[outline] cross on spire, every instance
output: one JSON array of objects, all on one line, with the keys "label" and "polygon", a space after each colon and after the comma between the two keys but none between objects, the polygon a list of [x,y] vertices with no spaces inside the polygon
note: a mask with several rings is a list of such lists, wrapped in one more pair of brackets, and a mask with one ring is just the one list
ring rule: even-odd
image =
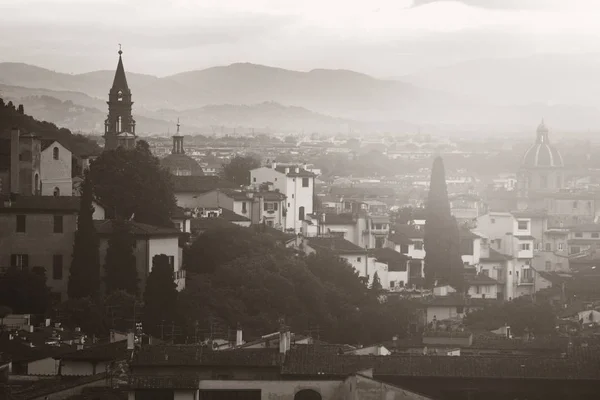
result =
[{"label": "cross on spire", "polygon": [[177,125],[176,124],[177,128],[177,135],[179,135],[180,129],[180,121],[178,116]]},{"label": "cross on spire", "polygon": [[122,53],[122,46],[120,43],[118,44],[119,48],[118,54],[121,55],[122,55],[123,51]]}]

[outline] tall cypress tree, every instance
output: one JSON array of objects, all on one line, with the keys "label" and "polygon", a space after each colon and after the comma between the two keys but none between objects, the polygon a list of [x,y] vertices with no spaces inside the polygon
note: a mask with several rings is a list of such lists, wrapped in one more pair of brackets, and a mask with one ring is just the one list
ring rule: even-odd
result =
[{"label": "tall cypress tree", "polygon": [[161,335],[160,325],[164,323],[172,322],[175,318],[177,311],[177,291],[173,276],[174,268],[170,263],[168,256],[161,254],[154,256],[152,262],[153,266],[147,280],[144,295],[143,326],[145,332],[158,337]]},{"label": "tall cypress tree", "polygon": [[119,290],[123,290],[135,296],[138,294],[138,280],[136,264],[136,259],[134,253],[134,246],[135,238],[131,233],[127,222],[121,219],[113,220],[113,231],[108,243],[108,247],[105,260],[105,281],[107,294]]},{"label": "tall cypress tree", "polygon": [[73,253],[68,284],[68,292],[69,298],[80,298],[97,295],[100,285],[99,239],[93,223],[93,216],[94,208],[92,204],[93,197],[93,193],[91,181],[86,170],[82,187],[82,192],[80,200],[80,208],[77,223],[77,230],[75,234]]},{"label": "tall cypress tree", "polygon": [[433,164],[430,185],[426,207],[426,217],[424,243],[426,253],[425,258],[425,281],[427,287],[433,287],[436,281],[440,283],[451,284],[459,291],[463,291],[463,267],[460,252],[460,242],[458,226],[451,214],[445,177],[445,171],[442,157],[436,157]]}]

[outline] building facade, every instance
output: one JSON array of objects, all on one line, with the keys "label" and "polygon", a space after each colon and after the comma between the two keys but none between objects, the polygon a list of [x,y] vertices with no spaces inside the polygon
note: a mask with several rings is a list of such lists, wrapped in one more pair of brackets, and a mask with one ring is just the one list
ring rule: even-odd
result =
[{"label": "building facade", "polygon": [[41,194],[44,196],[73,196],[72,164],[72,153],[57,141],[51,140],[42,140],[41,163],[40,167],[41,179]]}]

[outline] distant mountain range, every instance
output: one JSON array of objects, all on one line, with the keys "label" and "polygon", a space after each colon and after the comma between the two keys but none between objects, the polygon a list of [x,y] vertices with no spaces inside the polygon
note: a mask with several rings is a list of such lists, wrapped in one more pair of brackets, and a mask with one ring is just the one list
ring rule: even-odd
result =
[{"label": "distant mountain range", "polygon": [[[178,116],[189,133],[209,133],[224,126],[229,131],[338,132],[382,130],[400,132],[415,131],[421,127],[430,131],[478,133],[533,131],[543,116],[554,130],[598,130],[600,126],[600,100],[594,95],[600,91],[600,81],[596,77],[600,61],[598,57],[538,56],[524,59],[482,60],[430,70],[396,79],[378,79],[352,71],[316,69],[307,73],[244,63],[187,72],[161,78],[127,71],[127,76],[134,100],[134,112],[139,132],[164,133],[173,127]],[[99,71],[74,75],[55,72],[35,66],[15,63],[0,63],[0,97],[23,103],[32,115],[49,120],[72,129],[101,132],[106,112],[106,99],[115,71]],[[53,97],[58,102],[40,96]]]}]

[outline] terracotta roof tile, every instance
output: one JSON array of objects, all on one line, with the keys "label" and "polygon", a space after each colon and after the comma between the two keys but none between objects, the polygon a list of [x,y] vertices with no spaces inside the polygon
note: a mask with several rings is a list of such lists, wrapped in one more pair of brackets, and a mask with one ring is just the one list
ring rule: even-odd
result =
[{"label": "terracotta roof tile", "polygon": [[341,237],[335,236],[330,237],[312,237],[306,238],[308,245],[312,248],[317,251],[322,250],[328,250],[338,254],[366,254],[367,250],[360,247],[345,239]]},{"label": "terracotta roof tile", "polygon": [[[137,236],[178,236],[182,233],[178,229],[172,228],[161,227],[130,221],[126,221],[131,233]],[[101,235],[111,235],[114,230],[114,220],[94,220],[94,225],[98,234]]]},{"label": "terracotta roof tile", "polygon": [[157,345],[142,347],[136,355],[132,363],[135,366],[151,365],[202,366],[235,366],[258,367],[279,367],[280,363],[279,349],[242,349],[213,351],[205,347],[197,345]]}]

